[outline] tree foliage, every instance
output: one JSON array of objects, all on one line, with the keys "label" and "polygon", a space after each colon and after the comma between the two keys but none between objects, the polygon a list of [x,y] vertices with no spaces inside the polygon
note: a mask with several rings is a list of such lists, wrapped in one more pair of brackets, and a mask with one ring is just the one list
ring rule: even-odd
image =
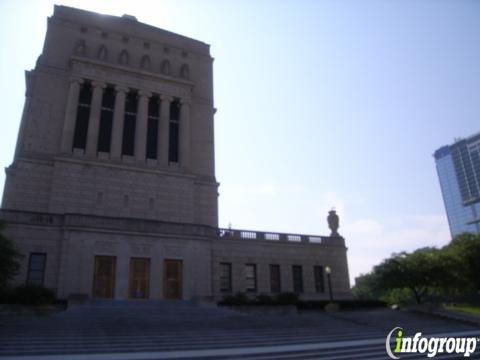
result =
[{"label": "tree foliage", "polygon": [[358,277],[353,293],[360,298],[367,298],[382,299],[389,302],[400,301],[407,301],[408,296],[419,304],[428,299],[433,299],[437,297],[450,297],[471,291],[478,291],[480,287],[480,235],[463,234],[453,239],[451,243],[441,249],[431,248],[421,248],[411,253],[403,252],[394,254],[375,267],[371,273]]},{"label": "tree foliage", "polygon": [[22,256],[18,251],[12,241],[8,239],[3,235],[3,231],[5,227],[5,223],[0,220],[0,291],[4,290],[8,285],[9,281],[17,274],[20,268],[20,264],[19,261]]}]

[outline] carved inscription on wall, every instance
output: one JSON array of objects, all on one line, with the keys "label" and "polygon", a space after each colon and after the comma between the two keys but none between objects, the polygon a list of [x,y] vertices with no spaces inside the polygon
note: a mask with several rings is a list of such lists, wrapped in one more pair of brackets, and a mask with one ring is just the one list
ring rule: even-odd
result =
[{"label": "carved inscription on wall", "polygon": [[111,253],[116,251],[116,243],[112,242],[104,241],[96,241],[94,245],[94,250],[98,252]]},{"label": "carved inscription on wall", "polygon": [[130,247],[131,253],[135,255],[151,255],[152,250],[152,246],[148,244],[131,244]]},{"label": "carved inscription on wall", "polygon": [[167,245],[164,248],[164,254],[165,258],[183,258],[184,256],[184,251],[185,251],[184,247]]}]

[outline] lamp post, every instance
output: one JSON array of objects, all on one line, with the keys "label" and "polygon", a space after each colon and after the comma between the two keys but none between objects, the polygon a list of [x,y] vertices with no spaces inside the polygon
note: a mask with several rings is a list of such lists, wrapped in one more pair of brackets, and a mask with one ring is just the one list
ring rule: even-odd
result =
[{"label": "lamp post", "polygon": [[327,275],[327,276],[329,291],[330,301],[333,302],[333,296],[331,280],[331,268],[328,266],[325,267],[325,271]]}]

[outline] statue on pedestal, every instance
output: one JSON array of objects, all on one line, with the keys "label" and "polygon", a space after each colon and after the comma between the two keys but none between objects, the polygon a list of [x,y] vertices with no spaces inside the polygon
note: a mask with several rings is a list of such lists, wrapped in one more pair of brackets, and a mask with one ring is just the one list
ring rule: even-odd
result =
[{"label": "statue on pedestal", "polygon": [[330,212],[329,210],[329,214],[327,218],[328,225],[331,230],[331,232],[330,236],[340,236],[338,232],[339,224],[339,218],[334,209],[333,208]]}]

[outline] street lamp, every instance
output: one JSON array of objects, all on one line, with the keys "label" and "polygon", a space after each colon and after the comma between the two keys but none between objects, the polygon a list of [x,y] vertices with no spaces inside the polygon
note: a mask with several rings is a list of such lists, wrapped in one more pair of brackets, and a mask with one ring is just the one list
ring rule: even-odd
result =
[{"label": "street lamp", "polygon": [[325,267],[325,271],[327,275],[327,276],[329,291],[330,301],[333,302],[333,296],[331,280],[331,268],[328,266]]}]

